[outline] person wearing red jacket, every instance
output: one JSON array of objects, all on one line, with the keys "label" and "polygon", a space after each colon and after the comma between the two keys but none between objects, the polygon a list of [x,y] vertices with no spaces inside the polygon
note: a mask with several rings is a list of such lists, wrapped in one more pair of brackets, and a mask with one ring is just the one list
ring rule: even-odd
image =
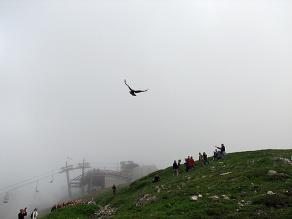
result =
[{"label": "person wearing red jacket", "polygon": [[190,167],[193,168],[194,168],[195,164],[195,162],[192,156],[190,159]]}]

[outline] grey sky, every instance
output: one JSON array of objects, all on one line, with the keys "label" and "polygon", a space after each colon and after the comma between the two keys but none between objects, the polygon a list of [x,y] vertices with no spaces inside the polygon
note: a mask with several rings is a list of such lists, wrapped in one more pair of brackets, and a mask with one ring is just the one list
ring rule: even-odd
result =
[{"label": "grey sky", "polygon": [[[0,155],[1,175],[7,180],[1,180],[0,186],[19,180],[25,175],[29,176],[60,167],[68,156],[78,160],[84,157],[91,161],[116,163],[122,160],[133,160],[143,163],[152,163],[162,167],[170,163],[175,159],[205,151],[211,153],[214,145],[225,143],[228,151],[236,151],[269,148],[291,148],[292,112],[292,1],[266,0],[223,0],[219,1],[197,0],[174,1],[168,0],[88,0],[84,1],[36,0],[32,1],[0,0],[0,7]],[[140,89],[150,88],[149,92],[132,97],[123,83],[125,77],[131,86]]]}]

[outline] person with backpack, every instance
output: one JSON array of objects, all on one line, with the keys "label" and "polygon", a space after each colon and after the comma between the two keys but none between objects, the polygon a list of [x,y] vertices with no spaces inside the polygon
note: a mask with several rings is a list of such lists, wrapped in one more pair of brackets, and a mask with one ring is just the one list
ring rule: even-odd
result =
[{"label": "person with backpack", "polygon": [[159,175],[155,175],[153,179],[152,178],[152,183],[155,183],[160,181],[160,176]]},{"label": "person with backpack", "polygon": [[33,212],[31,214],[31,219],[38,219],[38,212],[36,207]]}]

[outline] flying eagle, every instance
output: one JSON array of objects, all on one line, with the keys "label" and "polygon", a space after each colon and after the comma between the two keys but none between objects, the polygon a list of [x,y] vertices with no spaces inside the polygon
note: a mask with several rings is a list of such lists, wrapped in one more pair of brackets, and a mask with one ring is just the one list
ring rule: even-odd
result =
[{"label": "flying eagle", "polygon": [[149,90],[148,89],[146,90],[133,90],[127,83],[125,79],[124,82],[129,89],[130,89],[129,93],[133,96],[136,96],[137,93],[145,92]]}]

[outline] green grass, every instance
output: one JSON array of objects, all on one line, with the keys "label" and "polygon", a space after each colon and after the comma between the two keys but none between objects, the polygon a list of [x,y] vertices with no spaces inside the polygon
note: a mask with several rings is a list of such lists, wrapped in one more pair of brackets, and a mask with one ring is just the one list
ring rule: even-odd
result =
[{"label": "green grass", "polygon": [[[160,170],[132,183],[128,187],[119,188],[117,193],[114,197],[109,190],[96,197],[97,206],[79,206],[64,208],[42,218],[43,219],[84,219],[92,218],[93,213],[101,206],[109,204],[118,210],[111,218],[121,219],[174,218],[172,219],[205,218],[292,218],[292,166],[275,158],[290,158],[292,154],[292,150],[264,150],[260,151],[252,151],[228,154],[224,160],[218,161],[211,161],[208,166],[202,167],[197,164],[194,170],[187,173],[183,171],[178,177],[174,176],[171,167]],[[156,197],[154,201],[146,203],[142,206],[136,206],[137,199],[145,194],[149,194]],[[282,176],[267,176],[268,170],[274,170],[287,175]],[[191,201],[190,196],[200,194],[204,196],[197,201]],[[151,182],[154,175],[160,175],[161,181],[157,183]],[[214,200],[209,197],[218,195],[219,200]],[[266,191],[273,191],[276,195],[268,195]],[[229,174],[221,176],[220,173],[233,172]],[[221,195],[226,195],[230,199],[223,199]],[[159,185],[160,192],[156,192]]]}]

